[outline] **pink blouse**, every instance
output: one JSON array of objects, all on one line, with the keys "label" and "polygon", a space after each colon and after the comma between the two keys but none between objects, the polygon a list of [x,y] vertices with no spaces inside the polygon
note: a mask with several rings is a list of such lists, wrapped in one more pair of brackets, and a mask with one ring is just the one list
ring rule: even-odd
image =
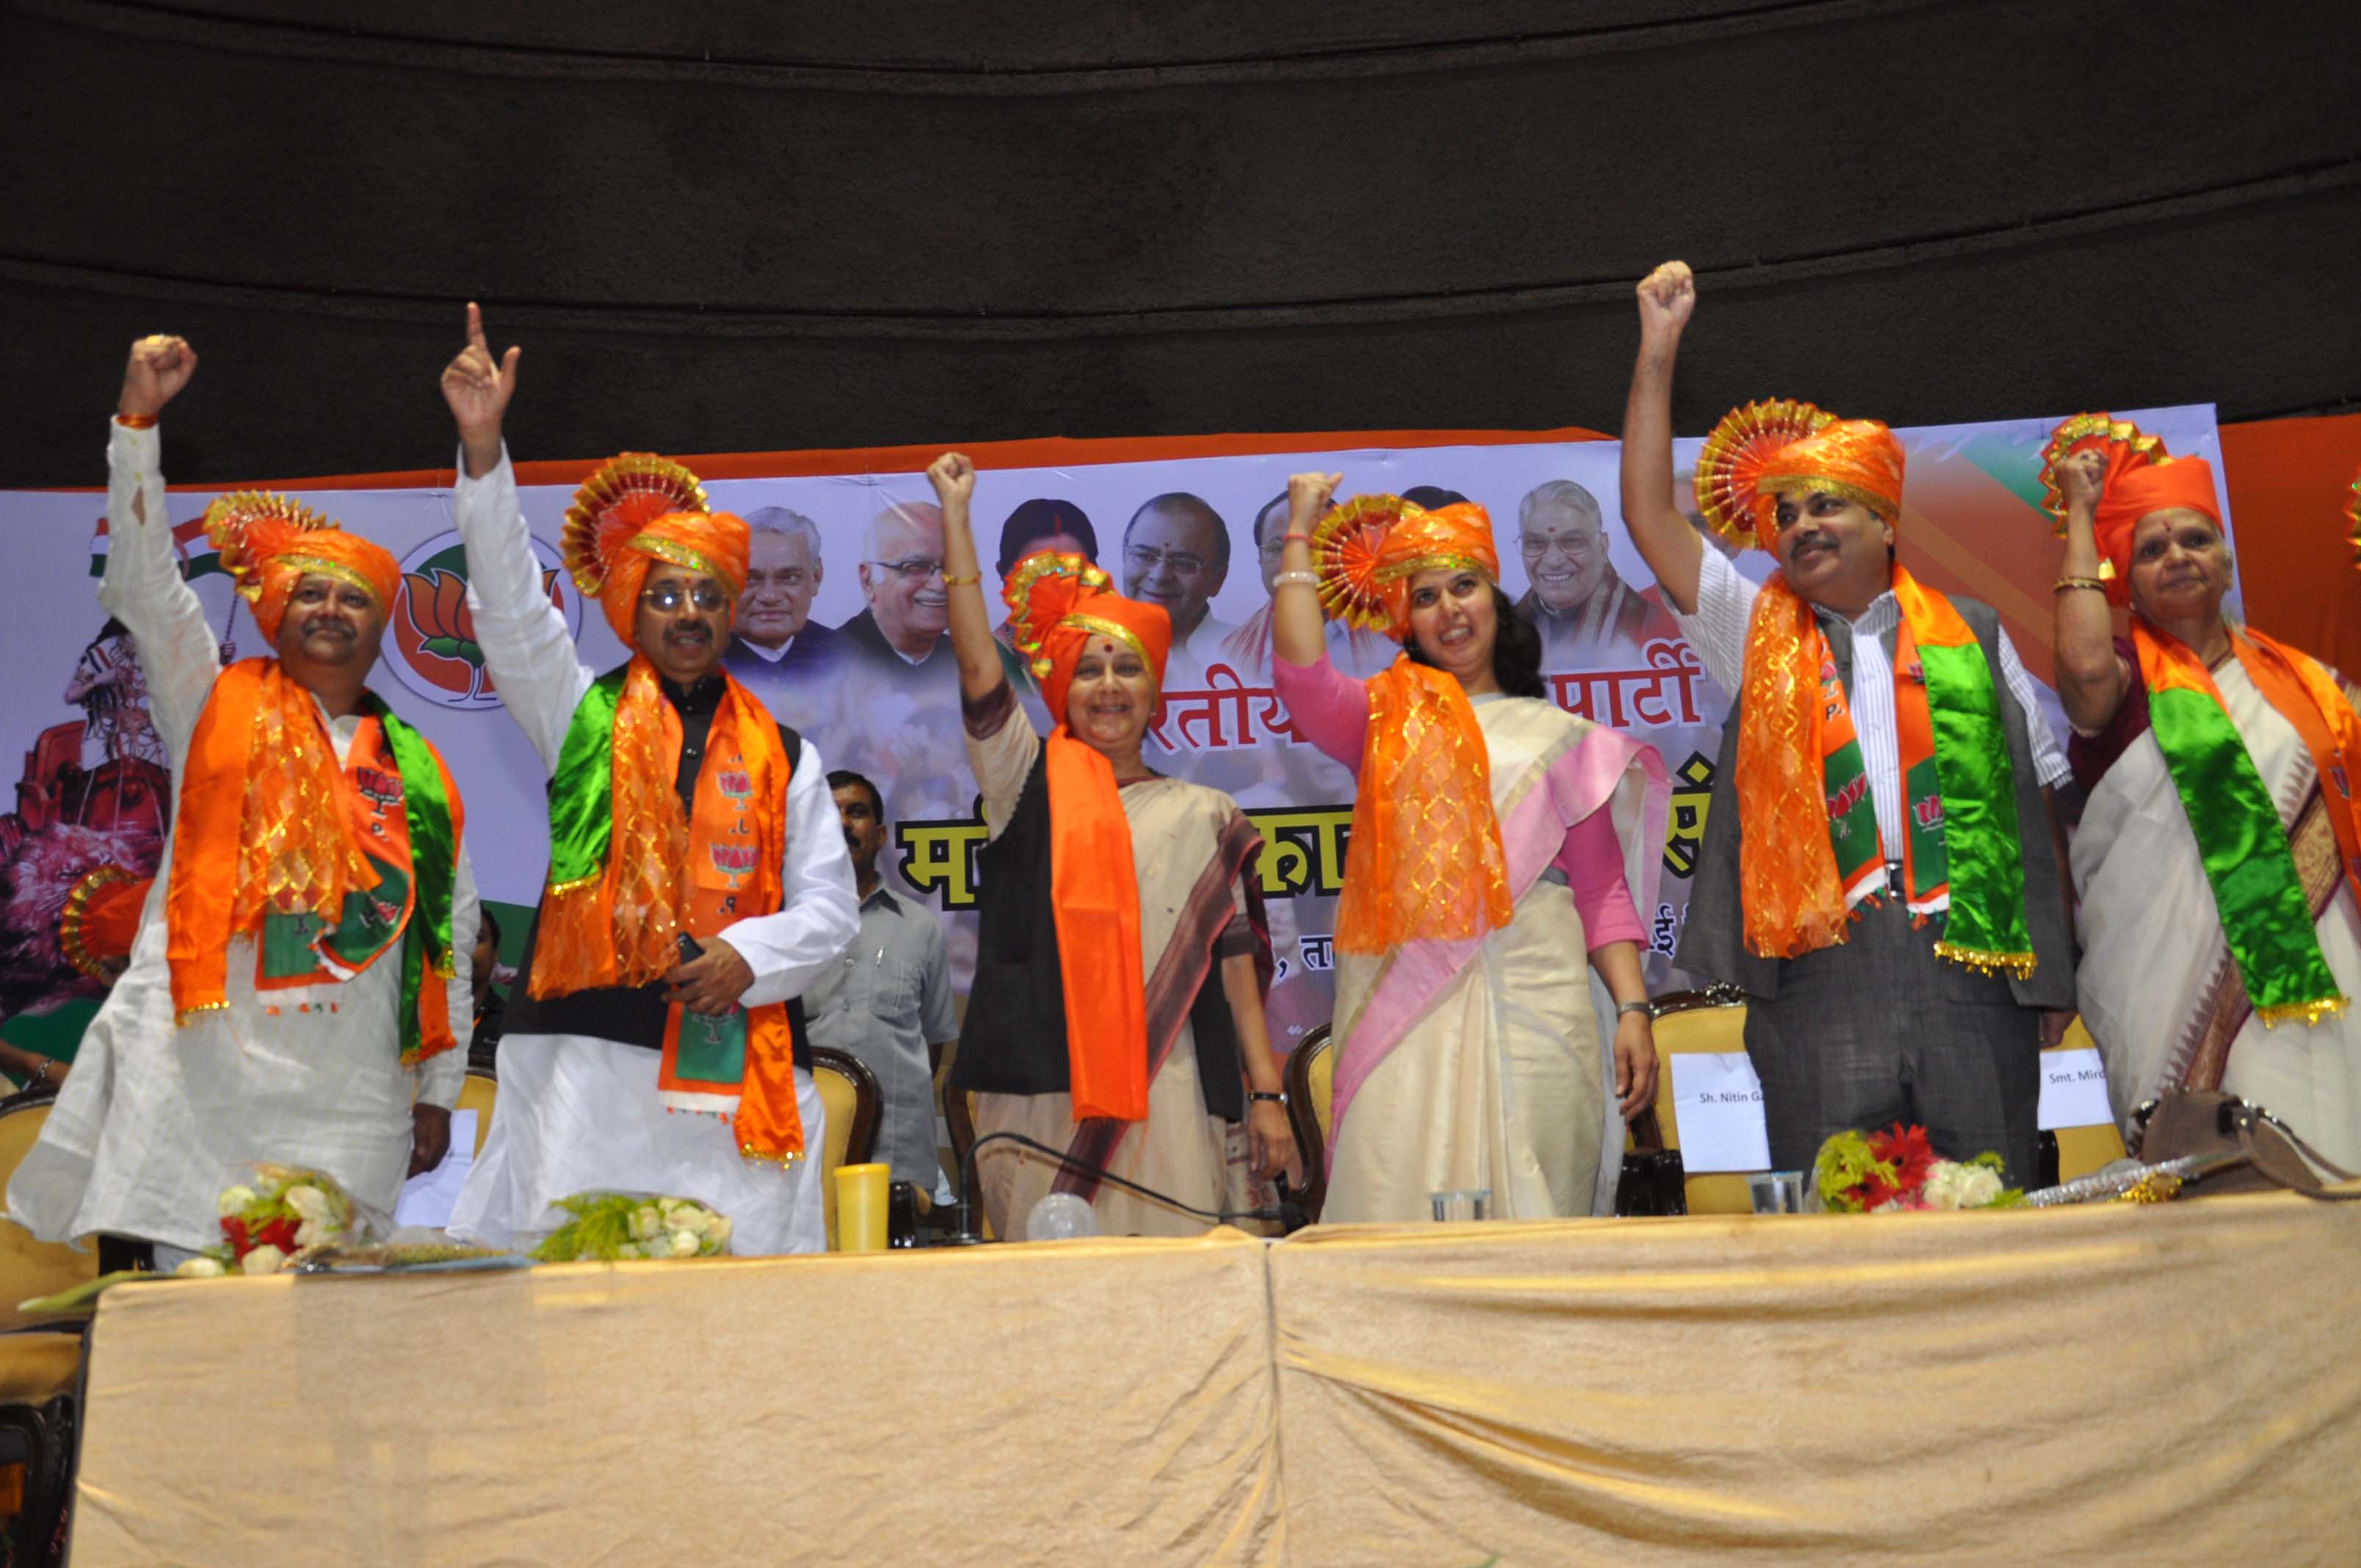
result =
[{"label": "pink blouse", "polygon": [[[1552,864],[1565,874],[1592,951],[1615,941],[1645,942],[1644,929],[1629,890],[1621,851],[1609,811],[1598,809],[1567,829],[1565,840]],[[1297,665],[1278,655],[1272,659],[1273,684],[1297,729],[1323,753],[1356,771],[1363,754],[1369,715],[1366,683],[1340,673],[1324,653],[1313,665]]]}]

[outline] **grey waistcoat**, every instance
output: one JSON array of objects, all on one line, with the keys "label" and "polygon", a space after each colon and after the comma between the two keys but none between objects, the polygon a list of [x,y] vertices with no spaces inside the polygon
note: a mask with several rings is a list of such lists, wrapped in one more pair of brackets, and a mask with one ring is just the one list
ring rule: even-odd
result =
[{"label": "grey waistcoat", "polygon": [[[2005,683],[1998,659],[1999,623],[1995,612],[1980,601],[1954,596],[1950,600],[1980,641],[1999,701],[2014,773],[2025,876],[2027,927],[2037,963],[2031,978],[2009,982],[2014,996],[2023,1006],[2064,1009],[2076,1003],[2070,931],[2043,795],[2035,772],[2025,715]],[[1777,996],[1780,961],[1748,952],[1744,941],[1740,875],[1741,824],[1734,781],[1741,714],[1735,702],[1725,726],[1688,914],[1674,962],[1685,970],[1741,987],[1750,996],[1770,1001]],[[1853,640],[1851,627],[1840,619],[1823,614],[1818,618],[1847,694],[1851,690]],[[1881,639],[1883,658],[1892,661],[1896,632],[1889,630]],[[1930,949],[1938,933],[1927,931]]]}]

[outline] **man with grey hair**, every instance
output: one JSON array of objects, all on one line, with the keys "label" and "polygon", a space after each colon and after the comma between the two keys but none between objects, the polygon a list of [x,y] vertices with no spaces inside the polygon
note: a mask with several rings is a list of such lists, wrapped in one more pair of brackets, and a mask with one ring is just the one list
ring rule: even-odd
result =
[{"label": "man with grey hair", "polygon": [[1679,635],[1660,604],[1626,586],[1611,565],[1599,503],[1587,488],[1571,479],[1547,479],[1526,493],[1519,506],[1519,546],[1530,587],[1513,609],[1543,634],[1544,667],[1562,669],[1597,667],[1637,653],[1651,638],[1675,639]]},{"label": "man with grey hair", "polygon": [[928,502],[894,502],[876,513],[863,533],[863,558],[857,568],[867,609],[839,629],[849,651],[886,670],[954,671],[955,662],[947,641],[949,594],[943,579],[944,534],[941,510]]},{"label": "man with grey hair", "polygon": [[750,532],[749,567],[724,664],[741,679],[757,684],[795,676],[823,675],[834,668],[842,654],[842,634],[810,620],[811,604],[824,574],[819,531],[809,518],[785,507],[764,507],[744,514]]}]

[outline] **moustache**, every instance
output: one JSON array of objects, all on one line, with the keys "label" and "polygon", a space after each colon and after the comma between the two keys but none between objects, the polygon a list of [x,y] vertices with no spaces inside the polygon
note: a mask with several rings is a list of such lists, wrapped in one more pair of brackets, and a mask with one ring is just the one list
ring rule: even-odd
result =
[{"label": "moustache", "polygon": [[349,623],[339,619],[323,617],[309,620],[302,623],[302,633],[307,638],[322,635],[327,635],[351,641],[357,635],[356,630]]},{"label": "moustache", "polygon": [[664,634],[664,639],[668,643],[680,644],[709,644],[712,640],[712,632],[708,627],[700,623],[691,625],[668,628]]}]

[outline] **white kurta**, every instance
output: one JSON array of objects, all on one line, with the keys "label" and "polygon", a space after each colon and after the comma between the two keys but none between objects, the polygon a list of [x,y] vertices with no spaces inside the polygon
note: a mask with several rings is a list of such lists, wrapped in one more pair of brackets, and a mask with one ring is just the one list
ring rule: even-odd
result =
[{"label": "white kurta", "polygon": [[[825,1225],[816,1158],[787,1166],[743,1157],[725,1120],[669,1113],[658,1101],[659,1051],[596,1036],[510,1032],[500,1043],[500,1091],[487,1142],[453,1214],[452,1232],[495,1245],[551,1226],[550,1203],[592,1187],[696,1198],[731,1217],[733,1253],[767,1254],[824,1250]],[[555,769],[574,714],[597,675],[579,660],[563,616],[546,596],[505,450],[499,466],[480,479],[467,477],[463,453],[453,504],[467,552],[473,624],[501,698],[550,770]],[[807,740],[788,787],[781,911],[736,922],[719,933],[756,975],[739,1001],[748,1007],[796,998],[840,955],[858,930],[859,916],[849,857],[819,753]],[[795,1073],[807,1150],[818,1151],[825,1136],[824,1112],[807,1069]]]},{"label": "white kurta", "polygon": [[[349,981],[256,992],[256,950],[249,938],[233,938],[227,962],[227,1006],[174,1026],[163,913],[171,864],[170,840],[126,970],[89,1026],[39,1139],[16,1169],[6,1194],[10,1216],[46,1241],[104,1232],[192,1249],[218,1243],[216,1200],[223,1186],[249,1178],[253,1161],[279,1161],[327,1170],[360,1201],[391,1214],[412,1156],[413,1098],[447,1108],[455,1103],[465,1075],[464,1050],[443,1051],[413,1071],[400,1065],[398,946]],[[220,669],[219,649],[199,599],[181,578],[170,541],[157,432],[114,425],[110,446],[109,550],[99,599],[133,634],[148,688],[149,719],[170,752],[175,817],[190,740]],[[456,973],[448,983],[452,1018],[472,1016],[470,963],[479,916],[472,873],[463,844],[457,860],[453,926]],[[329,732],[341,762],[359,725],[357,717],[330,721]]]},{"label": "white kurta", "polygon": [[[2219,914],[2183,805],[2152,729],[2133,739],[2091,793],[2070,850],[2085,949],[2077,971],[2081,1016],[2101,1049],[2117,1123],[2187,1069],[2212,980],[2227,950]],[[2250,1014],[2230,1044],[2220,1087],[2279,1115],[2328,1158],[2348,1168],[2361,1168],[2361,916],[2350,886],[2343,883],[2313,926],[2323,959],[2341,991],[2356,1003],[2310,1026],[2295,1020],[2268,1028]],[[2213,672],[2215,686],[2286,826],[2290,826],[2318,778],[2315,763],[2301,738],[2233,658]]]}]

